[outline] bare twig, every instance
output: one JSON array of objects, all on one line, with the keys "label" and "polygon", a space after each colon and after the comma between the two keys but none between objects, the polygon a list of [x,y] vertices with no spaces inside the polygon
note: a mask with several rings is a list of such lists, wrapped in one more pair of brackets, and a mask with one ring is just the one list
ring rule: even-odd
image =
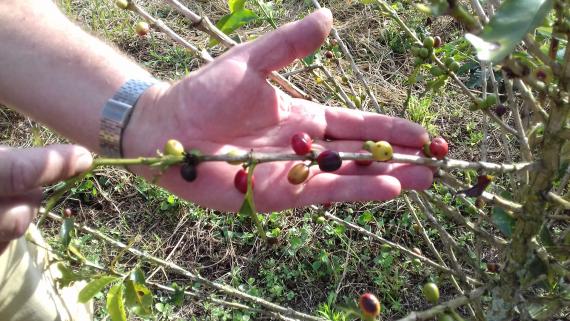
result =
[{"label": "bare twig", "polygon": [[400,245],[383,238],[363,228],[344,220],[339,218],[325,210],[324,215],[325,217],[343,225],[349,228],[374,239],[384,244],[387,244],[394,248],[399,250],[408,255],[418,259],[423,262],[443,272],[460,277],[461,279],[466,280],[470,283],[475,284],[480,284],[480,282],[468,276],[461,270],[453,270],[447,267],[445,267],[421,255],[416,254],[415,252]]},{"label": "bare twig", "polygon": [[476,289],[472,291],[467,295],[463,295],[442,304],[436,306],[424,311],[420,312],[412,312],[407,316],[395,321],[417,321],[430,319],[435,317],[447,311],[455,309],[468,303],[476,300],[484,294],[487,288],[486,287],[482,287]]},{"label": "bare twig", "polygon": [[511,109],[515,122],[515,128],[516,126],[518,140],[521,147],[521,155],[524,161],[531,161],[532,157],[528,141],[519,111],[513,91],[512,82],[508,78],[505,72],[503,72],[503,76],[505,80],[505,84],[508,98],[508,103]]}]

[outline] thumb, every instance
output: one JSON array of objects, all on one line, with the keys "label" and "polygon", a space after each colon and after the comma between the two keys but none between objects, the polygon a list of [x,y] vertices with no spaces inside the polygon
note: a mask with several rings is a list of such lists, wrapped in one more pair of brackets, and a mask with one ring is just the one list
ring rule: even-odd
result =
[{"label": "thumb", "polygon": [[260,72],[266,76],[272,71],[281,69],[296,59],[304,57],[316,50],[323,42],[329,33],[332,26],[332,15],[329,9],[321,9],[314,12],[303,19],[283,26],[276,30],[246,45],[240,53],[249,57],[248,66]]},{"label": "thumb", "polygon": [[82,147],[73,145],[52,145],[44,148],[16,149],[5,147],[0,147],[0,196],[7,196],[21,194],[40,186],[50,184],[71,177],[87,170],[91,165],[92,161],[92,157],[89,151]]}]

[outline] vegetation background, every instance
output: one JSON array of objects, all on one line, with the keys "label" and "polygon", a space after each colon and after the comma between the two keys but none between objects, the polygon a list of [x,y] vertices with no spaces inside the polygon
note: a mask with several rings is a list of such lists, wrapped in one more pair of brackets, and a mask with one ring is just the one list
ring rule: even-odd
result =
[{"label": "vegetation background", "polygon": [[[248,217],[204,209],[184,201],[122,169],[106,168],[92,174],[55,209],[71,208],[77,215],[76,220],[158,257],[164,258],[208,278],[299,311],[328,313],[352,302],[363,292],[376,293],[383,305],[383,320],[404,317],[409,311],[425,309],[431,305],[421,296],[421,286],[428,281],[438,282],[443,300],[457,295],[448,278],[440,276],[436,271],[339,224],[318,219],[325,209],[321,206],[270,213],[263,216],[266,227],[278,241],[270,247],[258,239]],[[333,0],[320,3],[333,11],[336,27],[387,114],[407,118],[426,126],[432,136],[443,135],[450,144],[450,158],[478,161],[484,134],[481,116],[470,112],[460,91],[451,83],[437,94],[427,91],[422,82],[409,86],[408,77],[413,69],[413,56],[409,54],[410,44],[395,23],[372,7],[351,0]],[[137,36],[133,28],[140,19],[131,12],[119,9],[110,0],[57,0],[61,9],[86,30],[116,47],[144,66],[160,79],[176,81],[204,64],[195,55],[174,43],[159,31],[144,37]],[[413,223],[413,217],[401,198],[385,202],[331,204],[326,210],[401,245],[429,252]],[[412,1],[404,0],[391,3],[417,32],[440,36],[446,44],[438,50],[445,51],[463,64],[458,76],[476,93],[480,92],[481,84],[472,48],[462,36],[464,30],[448,17],[429,18],[416,10]],[[201,297],[186,297],[183,303],[166,292],[156,289],[155,310],[158,320],[265,320],[271,318],[263,314],[226,307],[208,301]],[[0,144],[23,147],[62,142],[61,138],[48,129],[2,106],[0,110]],[[137,1],[154,16],[163,20],[178,33],[201,47],[207,47],[211,39],[191,27],[190,23],[160,0]],[[199,290],[201,286],[161,268],[156,268],[126,253],[122,253],[116,268],[127,271],[138,264],[152,280],[169,285],[175,283],[190,290]],[[88,260],[107,266],[118,255],[119,250],[81,232],[75,242]],[[322,103],[333,106],[343,105],[322,84],[323,75],[318,69],[314,75],[304,73],[291,76],[290,80]],[[331,48],[330,41],[314,58],[326,65],[345,88],[351,83],[362,97],[360,109],[374,111],[342,55],[336,50],[341,67],[350,78],[344,79],[333,62],[323,56]],[[301,18],[314,9],[311,1],[277,1],[271,3],[277,26]],[[498,261],[497,253],[483,244],[461,226],[445,220],[447,230],[466,249],[481,249],[481,264]],[[502,162],[515,147],[501,138],[496,127],[490,125],[486,150],[489,161]],[[189,8],[208,17],[215,22],[228,13],[227,1],[219,0],[184,1]],[[248,41],[273,29],[266,21],[254,21],[237,30],[232,36],[241,41]],[[60,222],[48,221],[42,230],[55,248],[59,240]],[[107,320],[103,293],[96,296],[96,320]],[[440,191],[447,203],[460,208],[465,206],[436,183],[434,189]],[[477,175],[475,170],[456,173],[467,182],[475,182]],[[443,247],[435,229],[427,228],[438,249]],[[225,50],[215,45],[210,51],[215,57]],[[248,1],[246,6],[260,15],[259,8]],[[296,62],[285,71],[302,68],[302,63]],[[404,108],[408,90],[411,94],[409,104]],[[561,316],[569,316],[567,308]],[[497,181],[505,179],[499,174]]]}]

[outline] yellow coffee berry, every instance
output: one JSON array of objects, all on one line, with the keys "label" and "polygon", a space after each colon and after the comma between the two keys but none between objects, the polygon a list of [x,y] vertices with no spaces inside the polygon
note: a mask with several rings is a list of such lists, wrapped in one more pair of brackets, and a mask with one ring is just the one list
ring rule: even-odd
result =
[{"label": "yellow coffee berry", "polygon": [[370,151],[372,153],[374,160],[379,161],[387,161],[392,159],[393,153],[393,149],[390,143],[389,143],[385,141],[381,141],[377,142],[371,146]]}]

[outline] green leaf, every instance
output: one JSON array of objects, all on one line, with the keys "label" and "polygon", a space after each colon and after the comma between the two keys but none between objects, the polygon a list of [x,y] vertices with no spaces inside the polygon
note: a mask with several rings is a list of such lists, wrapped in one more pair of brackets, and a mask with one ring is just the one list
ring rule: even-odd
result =
[{"label": "green leaf", "polygon": [[96,294],[100,292],[109,284],[119,279],[114,276],[105,275],[94,280],[89,283],[79,292],[78,299],[79,303],[86,303],[93,298]]},{"label": "green leaf", "polygon": [[77,273],[73,271],[70,267],[61,262],[57,264],[58,271],[59,270],[62,276],[56,280],[56,283],[60,289],[64,287],[68,287],[73,283],[77,281],[88,279],[90,278],[90,274],[86,273]]},{"label": "green leaf", "polygon": [[131,280],[135,282],[140,284],[145,285],[146,283],[145,277],[143,272],[140,268],[136,268],[130,273],[129,278]]},{"label": "green leaf", "polygon": [[74,219],[72,218],[65,218],[62,224],[60,231],[60,238],[64,248],[68,247],[75,233]]},{"label": "green leaf", "polygon": [[141,284],[129,279],[124,282],[125,288],[125,303],[128,309],[134,313],[140,316],[147,316],[152,314],[152,310],[153,298],[151,291],[145,286]]},{"label": "green leaf", "polygon": [[494,223],[499,229],[507,238],[512,236],[513,229],[516,221],[512,216],[502,209],[498,207],[494,207],[492,214],[492,219]]},{"label": "green leaf", "polygon": [[[226,34],[230,34],[242,26],[256,19],[257,19],[257,15],[252,11],[248,9],[244,9],[239,11],[234,12],[221,18],[216,25],[216,27]],[[216,45],[219,42],[215,39],[211,38],[209,45],[210,46]]]},{"label": "green leaf", "polygon": [[548,13],[552,8],[553,0],[506,0],[504,2],[480,35],[466,34],[465,38],[476,48],[479,60],[497,63],[501,61],[514,50],[514,49],[521,41],[525,35],[541,25]]},{"label": "green leaf", "polygon": [[123,296],[124,288],[123,284],[117,284],[110,289],[107,295],[107,299],[106,306],[107,310],[112,321],[126,321],[127,317],[123,300]]},{"label": "green leaf", "polygon": [[243,10],[245,5],[245,0],[228,0],[228,6],[230,10],[231,13],[235,13],[234,12]]},{"label": "green leaf", "polygon": [[251,203],[251,198],[247,197],[245,197],[241,207],[239,211],[239,214],[241,214],[249,216],[255,215],[252,204]]}]

